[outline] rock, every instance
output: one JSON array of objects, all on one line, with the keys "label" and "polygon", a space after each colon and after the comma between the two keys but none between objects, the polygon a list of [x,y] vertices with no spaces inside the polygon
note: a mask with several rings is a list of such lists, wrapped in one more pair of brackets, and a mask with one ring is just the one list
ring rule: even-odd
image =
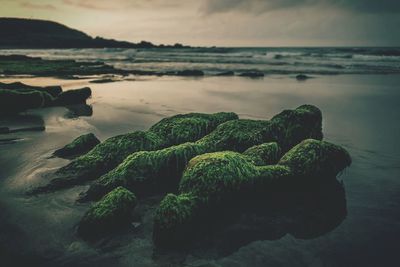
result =
[{"label": "rock", "polygon": [[49,94],[53,97],[56,97],[62,92],[62,88],[59,86],[47,86],[43,87],[33,86],[27,85],[20,82],[8,83],[1,83],[0,81],[0,89],[6,89],[22,91],[40,91],[45,92]]},{"label": "rock", "polygon": [[200,70],[182,70],[184,71],[179,71],[175,73],[178,76],[190,76],[197,77],[204,76],[204,72]]},{"label": "rock", "polygon": [[224,208],[224,206],[229,205],[236,199],[243,201],[249,198],[268,195],[278,190],[286,191],[297,190],[301,184],[305,187],[319,183],[323,184],[335,178],[337,174],[351,164],[351,159],[347,151],[340,147],[327,142],[309,139],[296,146],[283,156],[277,165],[257,166],[247,157],[236,152],[229,151],[204,154],[192,159],[185,170],[180,182],[178,195],[168,194],[161,203],[155,214],[153,238],[156,245],[161,246],[171,246],[188,241],[204,224],[213,218],[208,215],[210,210],[216,207]]},{"label": "rock", "polygon": [[216,74],[215,76],[233,76],[236,74],[232,71],[224,71],[226,72],[221,72]]},{"label": "rock", "polygon": [[55,156],[63,158],[73,158],[80,155],[85,154],[101,142],[97,139],[97,137],[92,133],[88,133],[90,134],[86,134],[79,137],[74,140],[69,144],[60,149],[56,150],[54,153]]},{"label": "rock", "polygon": [[133,211],[137,203],[135,195],[128,190],[122,187],[118,187],[108,194],[98,202],[91,206],[78,225],[78,234],[82,237],[88,239],[97,238],[113,232],[118,231],[121,227],[125,227],[129,226],[133,219]]},{"label": "rock", "polygon": [[296,79],[299,81],[304,81],[311,78],[311,77],[304,74],[300,74],[296,76]]},{"label": "rock", "polygon": [[255,165],[259,166],[276,164],[279,160],[281,157],[281,150],[279,146],[276,142],[272,142],[270,143],[266,143],[259,145],[254,146],[246,150],[246,151],[242,154],[246,156],[251,160],[252,160]]},{"label": "rock", "polygon": [[108,83],[116,82],[116,80],[108,78],[104,78],[106,79],[99,79],[90,81],[90,83],[95,83],[99,84]]},{"label": "rock", "polygon": [[35,91],[26,91],[28,92],[23,91],[11,90],[0,90],[0,113],[16,113],[28,110],[29,109],[40,108],[45,106],[53,100],[52,96],[45,92]]},{"label": "rock", "polygon": [[139,196],[163,192],[169,192],[176,189],[185,166],[193,157],[206,153],[228,150],[242,152],[253,146],[262,144],[266,142],[275,142],[279,145],[280,149],[272,145],[267,149],[274,148],[271,152],[266,152],[255,161],[266,160],[261,157],[271,155],[287,151],[302,141],[309,138],[322,139],[322,115],[318,108],[308,105],[303,105],[294,110],[287,110],[273,117],[270,121],[236,120],[227,121],[219,126],[212,132],[195,142],[185,143],[160,150],[134,153],[129,156],[118,166],[98,179],[81,197],[81,201],[98,199],[106,193],[119,186],[124,186]]},{"label": "rock", "polygon": [[90,88],[89,87],[85,87],[85,88],[78,89],[66,91],[61,93],[54,101],[54,105],[64,106],[68,105],[81,104],[85,104],[87,99],[91,97],[92,93]]},{"label": "rock", "polygon": [[242,77],[257,78],[263,77],[266,75],[262,72],[256,71],[253,71],[249,72],[245,72],[238,75]]},{"label": "rock", "polygon": [[214,130],[218,125],[230,120],[237,119],[237,115],[233,113],[222,113],[209,114],[193,113],[178,115],[163,119],[152,127],[147,131],[139,131],[113,137],[98,145],[87,154],[75,159],[65,166],[56,171],[55,176],[48,185],[31,190],[29,194],[46,192],[71,186],[95,179],[108,172],[120,164],[126,157],[135,152],[156,150],[171,146],[176,144],[195,141]]}]

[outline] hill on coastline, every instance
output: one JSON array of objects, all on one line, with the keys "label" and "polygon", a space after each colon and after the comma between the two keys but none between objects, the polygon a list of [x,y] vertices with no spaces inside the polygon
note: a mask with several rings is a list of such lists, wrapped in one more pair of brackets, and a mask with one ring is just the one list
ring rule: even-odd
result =
[{"label": "hill on coastline", "polygon": [[59,23],[51,21],[31,19],[11,18],[0,18],[0,49],[25,49],[52,48],[140,48],[171,47],[180,48],[184,46],[177,44],[172,46],[164,45],[157,46],[149,42],[132,43],[123,41],[118,41],[111,39],[107,39],[99,37],[94,38],[79,30],[73,29]]}]

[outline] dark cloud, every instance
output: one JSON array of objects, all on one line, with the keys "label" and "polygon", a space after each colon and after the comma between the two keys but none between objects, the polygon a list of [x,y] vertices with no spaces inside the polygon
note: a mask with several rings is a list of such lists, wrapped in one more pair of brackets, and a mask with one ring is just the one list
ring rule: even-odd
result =
[{"label": "dark cloud", "polygon": [[203,10],[207,13],[219,13],[231,11],[240,11],[262,13],[274,10],[283,9],[287,9],[307,7],[338,8],[354,12],[371,13],[400,13],[400,0],[206,0]]}]

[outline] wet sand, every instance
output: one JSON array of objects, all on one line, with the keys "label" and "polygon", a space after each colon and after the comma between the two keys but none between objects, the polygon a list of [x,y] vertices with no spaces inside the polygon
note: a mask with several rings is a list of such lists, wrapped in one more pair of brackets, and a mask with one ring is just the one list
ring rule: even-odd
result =
[{"label": "wet sand", "polygon": [[[31,266],[201,266],[208,262],[221,266],[389,266],[396,258],[396,238],[400,233],[400,182],[397,178],[400,174],[400,106],[399,75],[354,75],[322,76],[302,82],[296,81],[293,77],[273,75],[260,79],[249,79],[237,77],[214,77],[202,78],[156,77],[138,78],[134,81],[126,81],[102,84],[89,84],[93,91],[93,96],[89,103],[93,112],[72,111],[61,107],[30,111],[19,116],[0,118],[0,125],[11,127],[45,125],[46,132],[23,132],[12,134],[0,135],[0,139],[17,138],[16,142],[0,144],[0,248],[4,250],[10,265],[27,263]],[[222,254],[205,249],[180,253],[161,253],[154,250],[151,240],[151,224],[152,212],[158,201],[158,197],[147,199],[138,207],[143,217],[141,226],[95,244],[87,244],[74,235],[74,227],[89,205],[75,203],[77,195],[87,187],[81,186],[55,193],[31,197],[24,196],[24,192],[33,186],[45,183],[47,178],[42,174],[69,162],[65,160],[50,157],[53,151],[63,146],[81,134],[93,132],[102,140],[115,135],[131,131],[147,129],[161,118],[179,113],[230,111],[238,113],[241,118],[267,119],[286,108],[294,108],[304,103],[314,104],[323,111],[323,130],[325,139],[344,146],[353,157],[353,165],[338,178],[344,182],[348,216],[334,230],[309,238],[296,238],[291,234],[284,234],[276,238],[257,238],[237,249]],[[62,85],[65,90],[88,85],[88,80],[60,80],[49,78],[27,78],[17,80],[32,85]],[[0,79],[1,83],[15,80]]]}]

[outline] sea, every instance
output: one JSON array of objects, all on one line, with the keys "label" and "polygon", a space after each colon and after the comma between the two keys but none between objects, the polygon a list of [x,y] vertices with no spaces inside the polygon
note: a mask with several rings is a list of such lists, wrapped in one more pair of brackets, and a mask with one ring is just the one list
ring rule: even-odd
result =
[{"label": "sea", "polygon": [[330,48],[324,47],[301,48],[195,48],[177,49],[161,48],[147,49],[79,49],[47,50],[3,50],[0,54],[22,54],[49,59],[72,59],[80,61],[101,61],[121,69],[162,72],[192,69],[201,70],[207,75],[211,75],[229,71],[239,72],[258,71],[268,74],[295,74],[302,73],[318,75],[351,74],[387,74],[400,73],[400,48],[372,48],[334,47]]}]

